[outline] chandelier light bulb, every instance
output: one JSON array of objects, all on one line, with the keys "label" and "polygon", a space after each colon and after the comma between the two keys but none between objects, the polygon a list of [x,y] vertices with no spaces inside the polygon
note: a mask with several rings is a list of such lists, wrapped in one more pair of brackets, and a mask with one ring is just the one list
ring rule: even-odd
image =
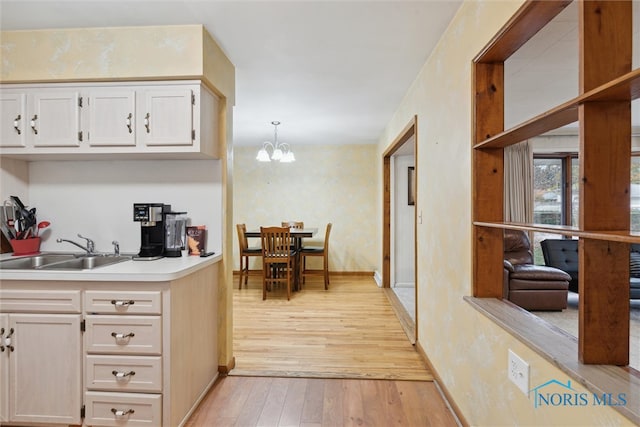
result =
[{"label": "chandelier light bulb", "polygon": [[[289,163],[295,161],[295,157],[288,143],[279,143],[277,135],[277,127],[281,123],[278,121],[272,121],[271,123],[274,127],[274,139],[273,143],[269,141],[265,141],[262,148],[257,152],[256,160],[263,162],[270,162],[271,160],[278,161],[285,163]],[[271,156],[269,156],[269,148],[271,151]]]}]

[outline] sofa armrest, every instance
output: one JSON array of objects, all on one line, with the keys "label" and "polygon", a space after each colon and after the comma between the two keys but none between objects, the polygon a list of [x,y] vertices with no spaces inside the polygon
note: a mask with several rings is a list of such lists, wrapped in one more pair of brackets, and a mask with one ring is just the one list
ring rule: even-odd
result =
[{"label": "sofa armrest", "polygon": [[503,263],[504,269],[508,271],[509,272],[514,272],[514,268],[513,264],[509,261],[507,260],[503,260]]}]

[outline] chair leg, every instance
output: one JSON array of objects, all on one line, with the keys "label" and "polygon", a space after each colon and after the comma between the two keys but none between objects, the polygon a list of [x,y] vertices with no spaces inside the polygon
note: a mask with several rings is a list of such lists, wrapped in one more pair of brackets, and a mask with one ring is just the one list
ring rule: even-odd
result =
[{"label": "chair leg", "polygon": [[242,282],[244,271],[243,262],[244,258],[241,254],[240,258],[240,262],[239,279],[239,288],[241,291],[242,287]]},{"label": "chair leg", "polygon": [[291,281],[292,269],[295,267],[291,264],[291,260],[287,266],[286,264],[286,270],[287,290],[287,300],[290,300],[291,290]]},{"label": "chair leg", "polygon": [[324,279],[324,281],[325,290],[327,290],[329,285],[329,277],[328,264],[328,260],[326,254],[325,254],[323,258]]},{"label": "chair leg", "polygon": [[245,287],[248,283],[249,267],[249,256],[245,257],[245,261],[244,265],[245,269],[245,277],[244,281]]},{"label": "chair leg", "polygon": [[263,300],[266,300],[267,284],[267,280],[268,268],[266,263],[265,266],[263,268]]}]

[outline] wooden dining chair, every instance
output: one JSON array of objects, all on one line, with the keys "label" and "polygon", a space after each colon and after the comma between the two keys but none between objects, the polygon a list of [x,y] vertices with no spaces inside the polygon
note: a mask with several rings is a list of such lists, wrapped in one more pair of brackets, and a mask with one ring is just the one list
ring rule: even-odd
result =
[{"label": "wooden dining chair", "polygon": [[[324,242],[322,246],[302,246],[299,255],[301,257],[300,278],[301,283],[305,284],[305,277],[315,275],[324,277],[324,286],[326,291],[330,283],[329,276],[328,262],[329,248],[329,238],[332,227],[332,223],[327,223]],[[323,269],[307,269],[306,264],[306,257],[323,257]]]},{"label": "wooden dining chair", "polygon": [[287,291],[287,299],[290,300],[292,283],[295,265],[295,252],[291,248],[293,243],[291,237],[289,227],[261,227],[261,239],[263,263],[263,300],[265,300],[267,291],[272,289],[273,285],[282,283],[286,285]]},{"label": "wooden dining chair", "polygon": [[[261,247],[248,247],[248,240],[246,236],[246,224],[238,224],[236,225],[239,243],[240,266],[239,289],[242,289],[243,277],[245,286],[247,286],[248,276],[252,273],[249,267],[249,257],[262,257],[262,251]],[[260,274],[259,271],[254,274]]]}]

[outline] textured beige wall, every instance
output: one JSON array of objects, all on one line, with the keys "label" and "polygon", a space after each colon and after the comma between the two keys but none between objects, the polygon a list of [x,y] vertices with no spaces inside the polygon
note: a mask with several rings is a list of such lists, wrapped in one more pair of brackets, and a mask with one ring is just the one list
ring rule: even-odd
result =
[{"label": "textured beige wall", "polygon": [[0,79],[3,83],[107,80],[108,81],[126,80],[203,78],[208,85],[220,95],[229,99],[230,105],[235,105],[235,75],[234,66],[202,25],[171,25],[165,26],[89,28],[38,30],[34,31],[6,31],[0,33]]},{"label": "textured beige wall", "polygon": [[[297,162],[285,164],[275,162],[263,163],[254,160],[260,145],[250,147],[242,146],[234,148],[234,224],[245,223],[249,230],[268,225],[280,225],[281,221],[304,221],[305,226],[320,228],[316,240],[323,240],[325,227],[329,221],[333,224],[330,240],[330,254],[329,265],[331,271],[373,271],[379,254],[380,242],[380,222],[377,215],[378,200],[377,171],[378,158],[375,145],[352,145],[292,146]],[[234,241],[234,269],[239,269],[238,242]],[[259,261],[250,268],[261,268]],[[258,245],[255,240],[249,245]]]},{"label": "textured beige wall", "polygon": [[[612,408],[588,407],[558,407],[534,408],[533,403],[507,379],[507,349],[512,349],[530,363],[532,388],[551,379],[566,380],[567,376],[463,301],[463,296],[472,294],[471,249],[471,182],[472,110],[471,63],[473,58],[523,3],[519,1],[465,1],[436,49],[425,64],[381,137],[378,152],[382,153],[416,113],[418,117],[418,202],[416,207],[423,216],[423,223],[417,225],[418,253],[418,279],[419,341],[467,421],[473,426],[524,425],[546,426],[629,425],[629,421]],[[585,390],[574,382],[574,387],[581,391]]]}]

